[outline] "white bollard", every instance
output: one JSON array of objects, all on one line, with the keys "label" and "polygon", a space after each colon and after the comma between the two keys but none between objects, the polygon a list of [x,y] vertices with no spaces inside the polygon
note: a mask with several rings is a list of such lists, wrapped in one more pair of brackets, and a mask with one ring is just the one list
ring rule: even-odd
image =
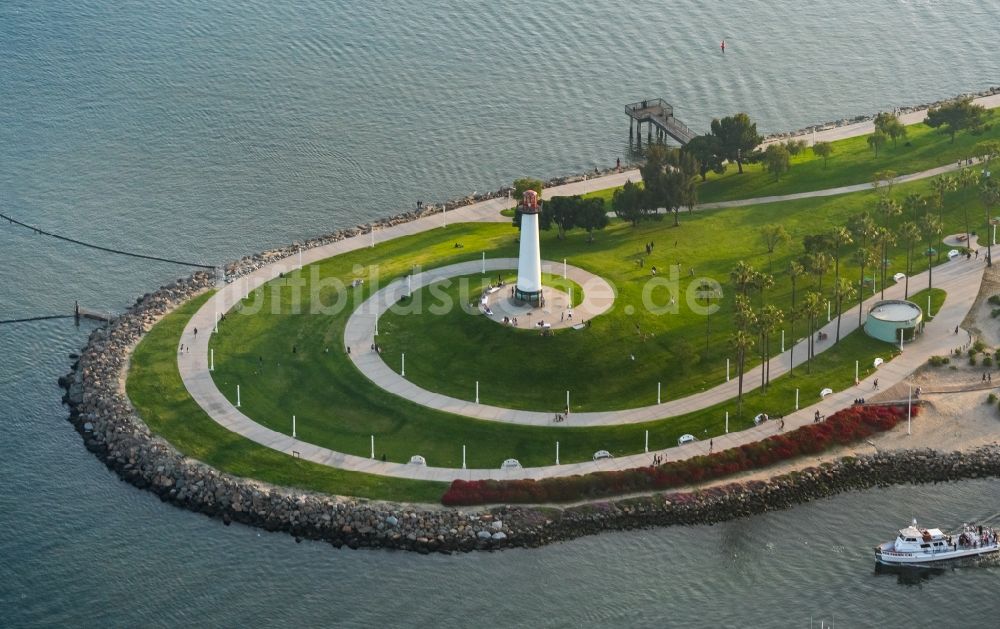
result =
[{"label": "white bollard", "polygon": [[213,333],[218,333],[218,329],[219,315],[216,311],[215,316],[213,328]]},{"label": "white bollard", "polygon": [[214,371],[214,349],[210,349],[210,371]]},{"label": "white bollard", "polygon": [[564,279],[567,279],[567,261],[564,257],[564,274],[563,272]]},{"label": "white bollard", "polygon": [[297,438],[296,427],[296,417],[294,414],[292,417],[292,436],[293,438]]},{"label": "white bollard", "polygon": [[859,362],[860,361],[856,360],[855,371],[855,382],[858,382],[859,378]]},{"label": "white bollard", "polygon": [[479,404],[480,401],[479,396],[479,381],[476,381],[475,404]]},{"label": "white bollard", "polygon": [[649,451],[649,431],[645,429],[645,441],[644,450],[647,454]]},{"label": "white bollard", "polygon": [[795,401],[795,410],[799,410],[799,390],[800,389],[796,388]]},{"label": "white bollard", "polygon": [[556,445],[556,453],[555,464],[558,465],[560,464],[559,455],[559,443],[557,440]]},{"label": "white bollard", "polygon": [[486,274],[485,255],[485,250],[482,254],[482,274]]},{"label": "white bollard", "polygon": [[408,275],[407,278],[407,297],[408,297],[412,296],[412,292],[411,283],[412,275]]},{"label": "white bollard", "polygon": [[784,353],[785,349],[785,333],[784,329],[782,329],[781,334],[781,352]]},{"label": "white bollard", "polygon": [[568,415],[570,411],[570,393],[567,389],[566,394],[566,414]]},{"label": "white bollard", "polygon": [[828,318],[827,316],[828,324],[831,320],[831,302],[829,301],[827,302]]},{"label": "white bollard", "polygon": [[730,382],[730,359],[726,358],[726,382]]},{"label": "white bollard", "polygon": [[370,458],[373,459],[375,458],[374,439],[374,435],[371,435],[371,442]]},{"label": "white bollard", "polygon": [[928,317],[931,317],[931,296],[929,293],[928,297],[927,314]]},{"label": "white bollard", "polygon": [[442,227],[447,227],[446,206],[442,204],[442,216],[443,222]]},{"label": "white bollard", "polygon": [[729,431],[728,429],[729,417],[729,413],[727,410],[725,413],[725,432],[727,435]]},{"label": "white bollard", "polygon": [[401,376],[405,378],[405,354],[404,352],[401,356]]},{"label": "white bollard", "polygon": [[237,385],[236,388],[237,399],[236,406],[238,409],[241,405],[240,385]]},{"label": "white bollard", "polygon": [[375,247],[374,225],[372,224],[370,231],[371,238],[370,247],[373,248]]},{"label": "white bollard", "polygon": [[462,450],[462,469],[466,469],[466,447],[463,443]]},{"label": "white bollard", "polygon": [[657,389],[657,404],[661,404],[661,384],[662,383],[658,382]]},{"label": "white bollard", "polygon": [[298,251],[298,265],[300,271],[302,268],[302,250],[301,247]]}]

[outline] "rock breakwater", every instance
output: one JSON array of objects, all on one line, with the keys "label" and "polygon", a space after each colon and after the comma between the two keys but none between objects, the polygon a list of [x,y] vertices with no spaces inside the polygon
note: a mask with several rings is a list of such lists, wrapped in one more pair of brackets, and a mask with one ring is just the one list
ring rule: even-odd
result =
[{"label": "rock breakwater", "polygon": [[423,553],[452,552],[538,546],[605,531],[660,526],[710,524],[786,508],[846,491],[903,483],[925,483],[1000,476],[1000,446],[988,446],[970,452],[900,451],[848,458],[763,481],[749,481],[694,491],[656,494],[563,507],[499,506],[470,510],[369,501],[313,493],[234,476],[187,457],[149,430],[123,393],[121,383],[131,350],[144,333],[164,314],[212,285],[212,275],[198,272],[141,297],[127,312],[105,327],[94,330],[70,373],[60,379],[73,423],[90,449],[124,480],[179,507],[220,519],[291,534],[297,539],[323,540],[337,547],[398,549]]}]

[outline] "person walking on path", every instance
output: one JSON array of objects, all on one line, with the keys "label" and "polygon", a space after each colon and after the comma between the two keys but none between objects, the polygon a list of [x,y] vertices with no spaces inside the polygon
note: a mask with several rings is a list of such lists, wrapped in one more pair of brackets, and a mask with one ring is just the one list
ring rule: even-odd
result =
[{"label": "person walking on path", "polygon": [[714,439],[710,439],[710,447],[709,451],[710,455],[713,451],[714,447]]},{"label": "person walking on path", "polygon": [[878,378],[875,378],[873,382],[873,390],[878,390]]}]

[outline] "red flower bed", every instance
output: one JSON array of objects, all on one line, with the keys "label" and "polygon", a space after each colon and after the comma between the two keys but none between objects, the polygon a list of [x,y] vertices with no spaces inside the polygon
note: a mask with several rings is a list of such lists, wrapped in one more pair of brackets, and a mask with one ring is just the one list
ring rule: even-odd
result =
[{"label": "red flower bed", "polygon": [[[902,406],[856,406],[836,412],[823,422],[807,425],[787,433],[772,436],[766,439],[715,453],[667,463],[657,467],[646,467],[540,480],[486,481],[454,481],[442,498],[442,503],[449,506],[459,506],[498,503],[532,503],[563,502],[673,488],[693,483],[716,479],[739,472],[760,468],[804,454],[817,454],[834,446],[849,444],[894,427],[906,417],[906,408]],[[919,407],[913,406],[913,416],[918,413]]]}]

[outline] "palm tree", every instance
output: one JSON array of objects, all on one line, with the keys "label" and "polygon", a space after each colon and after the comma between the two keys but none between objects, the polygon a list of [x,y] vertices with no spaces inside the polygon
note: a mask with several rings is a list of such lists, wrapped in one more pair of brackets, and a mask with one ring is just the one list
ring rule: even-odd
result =
[{"label": "palm tree", "polygon": [[850,218],[847,226],[855,241],[859,246],[854,255],[854,260],[861,266],[860,270],[858,294],[860,296],[859,307],[859,328],[861,324],[862,311],[861,303],[863,303],[864,287],[864,270],[870,258],[868,250],[868,243],[874,231],[875,225],[871,218],[867,212],[863,212]]},{"label": "palm tree", "polygon": [[847,245],[852,244],[853,240],[849,231],[845,227],[837,226],[830,230],[828,237],[831,244],[831,248],[835,266],[835,286],[839,286],[840,280],[839,267],[841,255],[841,247]]},{"label": "palm tree", "polygon": [[774,278],[771,274],[760,272],[755,272],[753,278],[752,285],[759,290],[760,300],[760,306],[763,308],[765,301],[764,296],[767,289],[772,287],[774,283]]},{"label": "palm tree", "polygon": [[[966,168],[961,170],[955,178],[956,189],[967,189],[976,185],[979,178],[977,172],[970,168]],[[968,203],[962,203],[966,233],[966,244],[970,243],[971,232],[968,211]]]},{"label": "palm tree", "polygon": [[881,298],[884,299],[885,277],[888,260],[888,251],[889,247],[895,244],[895,237],[889,229],[884,227],[876,228],[873,240],[876,245],[879,252],[880,266]]},{"label": "palm tree", "polygon": [[822,291],[823,278],[826,272],[829,271],[833,263],[831,256],[823,251],[814,251],[803,256],[803,264],[811,273],[817,277],[818,285],[817,290]]},{"label": "palm tree", "polygon": [[932,289],[932,275],[933,257],[935,253],[933,246],[937,241],[942,231],[941,220],[930,214],[925,214],[919,225],[922,234],[927,243],[927,249],[926,254],[928,258],[928,289]]},{"label": "palm tree", "polygon": [[996,179],[989,176],[988,171],[984,171],[984,175],[982,184],[980,194],[986,213],[986,229],[987,251],[987,265],[992,267],[990,223],[989,207],[1000,204],[1000,182]]},{"label": "palm tree", "polygon": [[856,296],[856,291],[851,281],[846,278],[839,278],[837,282],[835,295],[837,314],[836,343],[839,343],[841,336],[841,323],[842,305],[845,300],[850,301]]},{"label": "palm tree", "polygon": [[794,365],[795,327],[795,321],[799,318],[796,306],[796,280],[806,272],[801,265],[795,261],[790,261],[788,270],[788,274],[791,281],[792,290],[791,297],[791,306],[788,312],[788,317],[791,327],[790,366],[789,373],[793,373]]},{"label": "palm tree", "polygon": [[853,255],[853,260],[860,268],[858,291],[859,301],[858,322],[859,328],[862,324],[863,317],[864,287],[864,271],[867,266],[874,264],[875,255],[868,246],[858,248]]},{"label": "palm tree", "polygon": [[730,272],[730,279],[733,283],[737,291],[737,295],[746,295],[750,287],[753,283],[756,272],[752,266],[741,260],[737,264]]},{"label": "palm tree", "polygon": [[934,203],[939,212],[939,220],[943,222],[943,212],[945,197],[946,193],[957,189],[957,182],[953,176],[943,175],[931,180],[931,186],[936,195]]},{"label": "palm tree", "polygon": [[899,226],[899,237],[906,247],[906,273],[904,293],[904,299],[908,299],[908,287],[909,277],[912,273],[912,255],[914,247],[921,238],[921,232],[916,222],[908,221]]},{"label": "palm tree", "polygon": [[738,415],[742,417],[742,401],[745,365],[747,353],[753,347],[754,339],[750,331],[756,326],[756,317],[750,305],[749,299],[744,295],[737,295],[735,299],[735,320],[736,328],[730,338],[731,345],[735,349],[738,375]]},{"label": "palm tree", "polygon": [[809,334],[807,360],[807,374],[811,372],[811,360],[815,353],[814,346],[814,342],[817,318],[822,314],[823,300],[821,294],[815,291],[811,291],[806,294],[802,304],[802,315],[809,323]]},{"label": "palm tree", "polygon": [[770,381],[770,340],[771,336],[782,324],[784,317],[783,311],[777,307],[769,304],[761,308],[758,318],[758,328],[761,332],[762,350],[762,391],[766,392],[767,387]]},{"label": "palm tree", "polygon": [[926,210],[927,200],[918,193],[910,193],[903,199],[902,206],[904,210],[911,213],[914,221],[917,221],[921,210]]}]

